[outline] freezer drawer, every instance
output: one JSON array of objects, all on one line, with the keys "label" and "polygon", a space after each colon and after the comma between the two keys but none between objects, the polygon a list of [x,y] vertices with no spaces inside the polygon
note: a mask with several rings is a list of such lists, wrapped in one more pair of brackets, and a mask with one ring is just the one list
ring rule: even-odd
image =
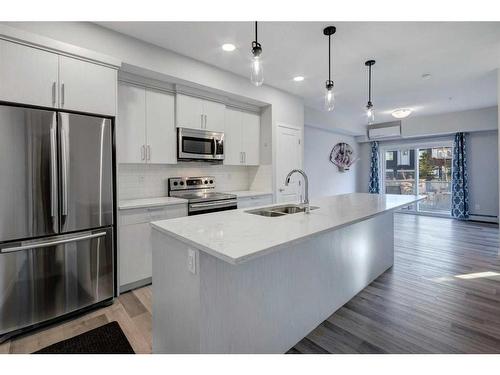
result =
[{"label": "freezer drawer", "polygon": [[113,297],[113,242],[112,227],[68,235],[53,236],[44,239],[5,244],[0,244],[0,337],[6,333],[51,319]]},{"label": "freezer drawer", "polygon": [[39,237],[58,233],[58,195],[57,156],[57,135],[56,116],[55,112],[8,106],[0,106],[0,241],[9,241],[24,238]]},{"label": "freezer drawer", "polygon": [[59,146],[60,172],[60,209],[61,233],[84,230],[90,228],[97,228],[113,224],[112,147],[112,137],[111,120],[103,118],[65,113],[60,113],[58,122],[60,142]]}]

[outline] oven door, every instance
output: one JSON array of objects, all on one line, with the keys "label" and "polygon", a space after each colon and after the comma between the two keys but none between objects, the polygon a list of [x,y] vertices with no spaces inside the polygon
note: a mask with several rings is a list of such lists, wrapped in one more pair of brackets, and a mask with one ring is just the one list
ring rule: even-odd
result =
[{"label": "oven door", "polygon": [[178,160],[224,160],[224,149],[223,145],[224,133],[182,128],[178,128]]},{"label": "oven door", "polygon": [[237,199],[224,199],[226,200],[204,202],[192,203],[188,204],[188,216],[190,216],[208,213],[228,210],[237,209]]}]

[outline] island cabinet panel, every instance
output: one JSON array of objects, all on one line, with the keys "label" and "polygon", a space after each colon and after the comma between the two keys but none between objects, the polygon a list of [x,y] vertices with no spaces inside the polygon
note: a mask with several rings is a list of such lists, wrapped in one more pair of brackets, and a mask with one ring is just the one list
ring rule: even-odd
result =
[{"label": "island cabinet panel", "polygon": [[152,280],[152,258],[151,221],[164,220],[178,217],[187,216],[187,204],[177,204],[162,207],[144,208],[121,210],[119,214],[118,238],[119,276],[120,292],[122,293],[131,289],[150,284]]},{"label": "island cabinet panel", "polygon": [[[389,211],[368,219],[277,247],[258,257],[235,265],[210,255],[192,244],[181,241],[160,230],[153,230],[153,295],[153,353],[284,353],[392,265],[394,260],[393,213]],[[194,260],[195,268],[187,266]]]}]

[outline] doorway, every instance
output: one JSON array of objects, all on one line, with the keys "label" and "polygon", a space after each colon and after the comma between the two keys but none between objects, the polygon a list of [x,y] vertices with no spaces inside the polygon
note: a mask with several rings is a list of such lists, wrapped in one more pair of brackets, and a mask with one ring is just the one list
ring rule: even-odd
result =
[{"label": "doorway", "polygon": [[296,174],[292,177],[288,186],[285,186],[285,179],[288,173],[293,169],[298,169],[302,168],[302,131],[301,129],[285,125],[279,125],[277,129],[276,171],[277,202],[296,202],[302,199],[302,194],[301,177]]}]

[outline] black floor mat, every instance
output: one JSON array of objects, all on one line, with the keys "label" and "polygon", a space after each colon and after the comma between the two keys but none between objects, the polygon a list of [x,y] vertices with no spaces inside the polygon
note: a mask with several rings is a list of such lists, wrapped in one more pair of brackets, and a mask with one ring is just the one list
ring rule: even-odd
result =
[{"label": "black floor mat", "polygon": [[135,354],[131,346],[117,321],[114,321],[69,339],[61,341],[35,352],[34,354]]}]

